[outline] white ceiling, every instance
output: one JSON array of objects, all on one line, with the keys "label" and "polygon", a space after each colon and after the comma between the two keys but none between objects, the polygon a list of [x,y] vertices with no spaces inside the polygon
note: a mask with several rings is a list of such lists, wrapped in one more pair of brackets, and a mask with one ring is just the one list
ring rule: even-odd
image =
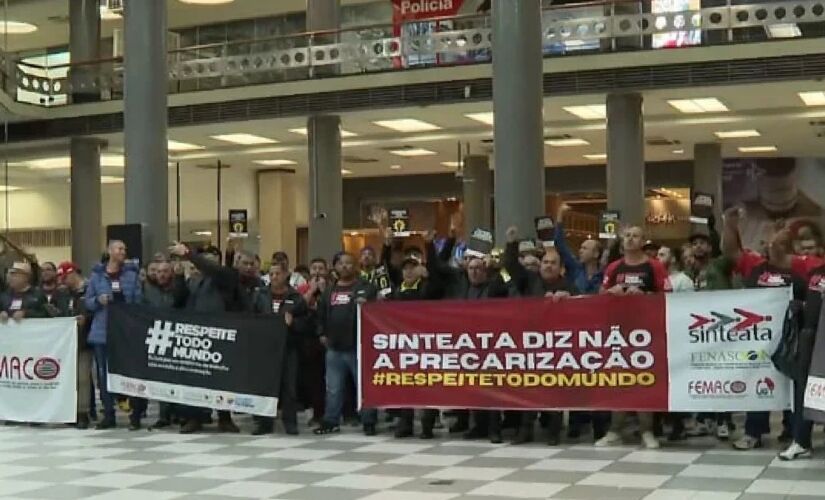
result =
[{"label": "white ceiling", "polygon": [[[645,129],[646,139],[661,138],[681,143],[673,146],[646,146],[645,156],[648,161],[691,160],[694,144],[717,141],[714,131],[757,129],[762,137],[722,140],[724,157],[769,156],[798,157],[825,157],[825,139],[816,137],[817,132],[825,132],[825,126],[815,128],[810,122],[825,120],[825,107],[805,107],[797,95],[800,91],[825,90],[823,82],[790,82],[646,92],[644,96]],[[344,141],[344,168],[352,171],[352,177],[403,175],[451,172],[455,169],[442,166],[441,162],[457,160],[458,143],[469,144],[470,153],[485,154],[491,152],[491,145],[482,141],[492,139],[493,128],[465,117],[467,113],[491,111],[491,103],[464,103],[449,105],[373,110],[342,115],[343,128],[359,135]],[[306,139],[288,130],[305,126],[305,118],[285,118],[169,129],[169,136],[174,140],[206,146],[205,150],[188,153],[171,153],[172,160],[180,160],[184,168],[220,160],[237,168],[260,169],[269,167],[253,164],[257,160],[284,159],[294,161],[297,172],[305,175],[307,166]],[[604,95],[545,98],[545,135],[566,135],[587,140],[591,145],[578,147],[545,147],[545,162],[549,166],[601,164],[605,162],[587,160],[582,155],[605,153],[605,124],[603,120],[585,121],[571,115],[561,108],[565,106],[604,103]],[[667,98],[716,97],[729,107],[729,112],[701,115],[681,114],[666,103]],[[67,155],[67,142],[17,145],[9,160],[14,162],[37,157]],[[374,125],[374,121],[396,118],[416,118],[442,127],[439,131],[411,134],[399,133]],[[24,167],[12,167],[10,183],[65,182],[69,170],[32,171]],[[251,133],[280,141],[270,146],[232,146],[209,137],[228,133]],[[416,158],[404,158],[390,154],[387,149],[414,146],[435,151],[435,155]],[[775,145],[779,152],[763,154],[742,154],[737,147]],[[123,152],[123,134],[101,136],[109,142],[108,152],[116,154]],[[369,163],[349,163],[346,157],[376,160]],[[107,175],[122,175],[122,168],[104,169]],[[401,170],[392,170],[390,165],[401,165]],[[673,150],[683,150],[684,154],[675,154]]]},{"label": "white ceiling", "polygon": [[[5,47],[5,51],[16,51],[58,46],[68,44],[69,30],[68,20],[69,12],[69,0],[11,0],[7,12],[0,1],[0,19],[31,23],[37,26],[38,30],[32,34],[8,35],[7,46],[2,45],[4,37],[0,36],[0,47]],[[235,0],[230,4],[208,5],[196,5],[183,3],[178,0],[167,0],[168,8],[168,27],[172,29],[236,20],[270,16],[305,10],[307,0]],[[122,19],[102,22],[102,34],[104,38],[112,36],[112,29],[122,28]],[[341,0],[342,5],[365,3],[375,0]]]}]

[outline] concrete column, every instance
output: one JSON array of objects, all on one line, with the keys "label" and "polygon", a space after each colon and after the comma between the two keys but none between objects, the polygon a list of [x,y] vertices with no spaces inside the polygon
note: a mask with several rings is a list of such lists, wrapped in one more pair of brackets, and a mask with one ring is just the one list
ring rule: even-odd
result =
[{"label": "concrete column", "polygon": [[694,192],[700,192],[710,194],[714,196],[714,215],[717,222],[721,223],[722,206],[723,202],[722,197],[722,173],[723,161],[721,149],[721,144],[716,143],[695,144],[694,149],[693,188]]},{"label": "concrete column", "polygon": [[72,243],[72,261],[79,265],[84,273],[88,273],[94,264],[100,260],[103,244],[101,202],[101,176],[100,151],[104,143],[97,139],[76,137],[71,139],[70,147],[71,161],[71,188],[70,186]]},{"label": "concrete column", "polygon": [[341,153],[340,116],[312,116],[308,120],[309,152],[309,200],[310,204],[309,215],[309,246],[310,258],[321,257],[328,259],[342,249],[343,215],[343,183],[341,171]]},{"label": "concrete column", "polygon": [[645,214],[645,170],[644,147],[644,129],[642,109],[642,95],[629,93],[627,94],[608,94],[607,99],[607,196],[608,209],[621,211],[621,219],[624,224],[644,227]]},{"label": "concrete column", "polygon": [[465,230],[468,234],[478,227],[489,228],[491,221],[491,208],[492,186],[489,164],[489,157],[485,155],[474,155],[465,157],[462,182],[463,186],[463,205]]},{"label": "concrete column", "polygon": [[493,69],[494,93],[495,185],[496,209],[495,220],[497,241],[504,241],[504,235],[508,226],[516,224],[526,236],[534,224],[534,218],[545,213],[543,116],[541,0],[493,0]]},{"label": "concrete column", "polygon": [[285,251],[290,258],[290,262],[295,263],[299,259],[296,252],[297,238],[295,188],[295,171],[290,169],[259,170],[257,174],[258,196],[258,215],[260,239],[260,254],[263,261],[267,261],[275,251]]},{"label": "concrete column", "polygon": [[[336,115],[313,116],[308,119],[309,189],[309,258],[320,257],[329,259],[343,248],[343,201],[341,167],[341,119]],[[340,0],[307,0],[307,31],[337,30],[340,26]],[[314,43],[332,43],[336,37],[316,37]],[[324,71],[334,71],[334,67],[318,68]]]},{"label": "concrete column", "polygon": [[143,223],[143,243],[144,257],[166,249],[169,241],[167,121],[167,79],[166,48],[167,6],[165,0],[143,0],[125,2],[125,67],[124,124],[126,162],[125,177],[126,223]]},{"label": "concrete column", "polygon": [[[100,8],[100,0],[69,0],[69,12],[70,34],[69,47],[73,64],[100,60],[100,35],[101,31]],[[72,67],[69,77],[72,87],[72,101],[76,103],[100,100],[100,86],[94,82],[100,74],[100,66],[95,64]]]}]

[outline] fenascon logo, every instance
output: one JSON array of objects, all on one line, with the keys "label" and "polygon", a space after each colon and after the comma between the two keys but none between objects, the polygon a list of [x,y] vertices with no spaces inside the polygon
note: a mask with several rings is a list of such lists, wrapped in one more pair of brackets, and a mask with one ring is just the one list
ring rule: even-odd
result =
[{"label": "fenascon logo", "polygon": [[711,312],[709,316],[691,313],[694,322],[688,327],[690,343],[709,343],[751,341],[769,341],[772,337],[772,329],[761,324],[772,320],[771,316],[760,315],[741,308],[733,308],[734,315],[728,315],[717,312]]}]

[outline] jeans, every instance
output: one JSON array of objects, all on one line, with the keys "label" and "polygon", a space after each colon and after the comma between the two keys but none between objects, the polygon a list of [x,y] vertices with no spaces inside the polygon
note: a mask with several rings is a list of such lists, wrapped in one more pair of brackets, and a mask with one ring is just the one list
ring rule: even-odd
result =
[{"label": "jeans", "polygon": [[107,381],[108,366],[107,359],[107,346],[104,344],[94,344],[94,356],[97,373],[99,395],[104,408],[104,418],[112,420],[115,420],[114,397],[108,392]]},{"label": "jeans", "polygon": [[[358,377],[358,369],[355,351],[337,351],[329,348],[326,353],[326,405],[324,419],[325,424],[336,426],[340,424],[341,417],[344,401],[344,393],[348,375],[355,381]],[[362,409],[361,416],[363,425],[375,425],[377,421],[377,410]]]}]

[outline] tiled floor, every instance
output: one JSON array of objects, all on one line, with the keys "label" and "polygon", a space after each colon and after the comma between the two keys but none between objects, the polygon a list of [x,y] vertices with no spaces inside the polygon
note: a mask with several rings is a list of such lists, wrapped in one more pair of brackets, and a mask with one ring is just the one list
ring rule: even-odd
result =
[{"label": "tiled floor", "polygon": [[[525,447],[497,446],[482,442],[468,442],[442,435],[434,441],[394,440],[387,435],[367,439],[351,428],[336,437],[316,438],[306,430],[300,437],[203,434],[185,437],[172,432],[115,430],[102,432],[56,427],[0,426],[0,499],[93,499],[138,500],[245,498],[300,500],[435,500],[554,499],[635,500],[795,500],[825,498],[825,461],[820,458],[786,464],[775,459],[775,449],[741,453],[706,437],[651,453],[632,446],[600,450],[585,443],[552,448],[538,444]],[[250,429],[249,419],[237,418],[246,432]]]}]

